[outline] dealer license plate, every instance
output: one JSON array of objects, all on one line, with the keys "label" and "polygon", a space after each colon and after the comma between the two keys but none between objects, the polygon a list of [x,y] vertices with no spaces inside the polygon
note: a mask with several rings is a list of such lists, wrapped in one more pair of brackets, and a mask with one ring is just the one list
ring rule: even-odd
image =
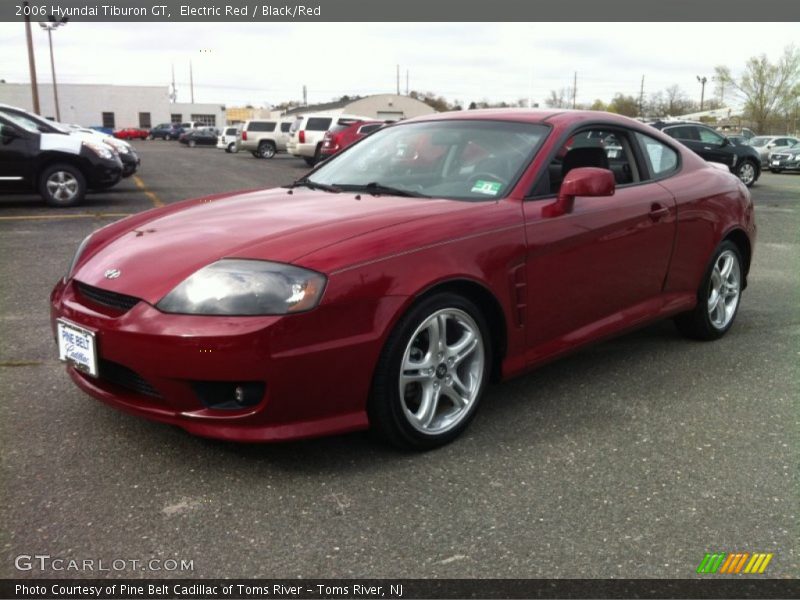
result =
[{"label": "dealer license plate", "polygon": [[60,318],[57,322],[57,333],[59,353],[59,358],[81,371],[93,377],[98,376],[95,333]]},{"label": "dealer license plate", "polygon": [[780,161],[776,160],[773,160],[772,163],[773,166],[778,166],[780,165]]}]

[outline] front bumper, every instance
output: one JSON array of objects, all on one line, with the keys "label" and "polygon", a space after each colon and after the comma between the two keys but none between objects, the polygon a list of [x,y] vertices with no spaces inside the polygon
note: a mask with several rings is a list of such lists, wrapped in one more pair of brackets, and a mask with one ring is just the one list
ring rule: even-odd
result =
[{"label": "front bumper", "polygon": [[89,188],[99,188],[104,189],[112,186],[119,182],[123,176],[123,164],[119,158],[109,159],[103,159],[90,157],[90,165],[85,174]]},{"label": "front bumper", "polygon": [[782,157],[771,156],[767,166],[772,170],[791,171],[800,171],[800,160],[796,160],[791,157]]},{"label": "front bumper", "polygon": [[122,177],[125,178],[130,176],[137,172],[141,162],[140,157],[132,150],[125,154],[120,154],[120,158],[122,163]]},{"label": "front bumper", "polygon": [[[95,332],[100,369],[99,378],[93,378],[68,366],[69,375],[83,391],[119,409],[149,419],[177,425],[196,435],[243,442],[277,441],[344,432],[367,428],[366,404],[374,367],[383,342],[383,331],[374,329],[383,321],[378,315],[392,313],[403,299],[395,297],[381,299],[370,306],[321,306],[307,313],[288,316],[242,317],[217,317],[165,314],[142,300],[125,313],[96,303],[82,294],[74,282],[59,282],[51,294],[51,320],[54,333],[56,319],[63,319]],[[256,382],[263,385],[263,397],[247,407],[220,408],[197,390],[199,385]]]},{"label": "front bumper", "polygon": [[315,156],[316,152],[317,144],[313,143],[307,143],[289,142],[287,145],[287,152],[292,155],[300,157],[306,157],[311,158]]}]

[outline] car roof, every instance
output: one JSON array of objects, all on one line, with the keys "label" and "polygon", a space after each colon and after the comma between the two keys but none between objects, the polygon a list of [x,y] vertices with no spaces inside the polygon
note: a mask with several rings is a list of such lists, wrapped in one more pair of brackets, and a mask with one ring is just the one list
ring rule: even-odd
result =
[{"label": "car roof", "polygon": [[589,123],[600,121],[611,125],[615,124],[630,127],[647,128],[647,124],[635,119],[612,113],[601,111],[565,109],[543,109],[505,108],[503,109],[479,109],[438,113],[404,120],[399,123],[445,120],[490,120],[547,124],[555,125],[560,127],[584,122]]}]

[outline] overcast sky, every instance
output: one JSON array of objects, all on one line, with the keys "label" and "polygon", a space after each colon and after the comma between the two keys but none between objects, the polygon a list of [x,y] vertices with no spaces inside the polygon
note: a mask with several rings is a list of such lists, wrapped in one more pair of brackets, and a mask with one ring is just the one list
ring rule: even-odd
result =
[{"label": "overcast sky", "polygon": [[[617,91],[638,96],[642,74],[647,95],[676,83],[699,101],[698,75],[708,77],[707,97],[713,94],[712,78],[714,65],[727,64],[738,74],[748,57],[763,53],[775,61],[787,44],[800,40],[800,24],[784,23],[518,23],[493,24],[395,23],[277,23],[72,23],[53,33],[59,82],[168,85],[174,63],[179,101],[189,101],[189,60],[194,64],[195,101],[258,105],[302,98],[302,85],[307,85],[309,103],[328,101],[336,96],[395,92],[397,63],[401,65],[401,88],[405,92],[405,71],[410,70],[410,89],[433,92],[466,103],[475,100],[512,101],[529,95],[541,103],[551,90],[572,85],[573,72],[578,72],[577,101],[609,100]],[[29,82],[23,23],[0,23],[0,78],[10,82]],[[47,83],[51,77],[46,34],[34,24],[34,38],[39,82]]]}]

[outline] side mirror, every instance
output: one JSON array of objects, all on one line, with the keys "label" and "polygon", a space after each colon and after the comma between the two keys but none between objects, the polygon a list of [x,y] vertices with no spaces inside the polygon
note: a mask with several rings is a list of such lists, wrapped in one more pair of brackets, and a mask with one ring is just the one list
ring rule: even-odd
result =
[{"label": "side mirror", "polygon": [[720,147],[724,147],[732,144],[731,140],[729,138],[725,137],[720,144]]},{"label": "side mirror", "polygon": [[615,195],[615,181],[613,173],[609,170],[595,167],[582,167],[570,170],[560,186],[558,196],[555,202],[543,208],[543,215],[548,218],[570,213],[573,209],[575,197],[601,197]]},{"label": "side mirror", "polygon": [[773,143],[771,143],[767,145],[767,149],[771,149],[775,147],[775,144]]},{"label": "side mirror", "polygon": [[0,124],[0,137],[6,143],[20,136],[16,129],[8,125],[4,124]]}]

